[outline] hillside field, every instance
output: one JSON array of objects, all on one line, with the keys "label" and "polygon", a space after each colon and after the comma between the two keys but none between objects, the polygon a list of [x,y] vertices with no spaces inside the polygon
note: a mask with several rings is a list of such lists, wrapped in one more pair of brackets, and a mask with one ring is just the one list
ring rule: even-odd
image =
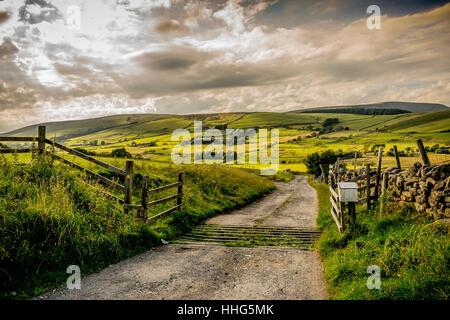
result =
[{"label": "hillside field", "polygon": [[[402,156],[401,161],[404,168],[420,160],[417,150],[416,139],[422,139],[426,147],[439,146],[439,151],[450,147],[450,110],[430,112],[387,115],[372,115],[312,113],[233,113],[178,116],[164,115],[126,115],[86,120],[47,124],[47,136],[73,148],[80,148],[95,154],[96,158],[120,168],[125,168],[126,157],[110,157],[109,153],[123,147],[133,157],[135,178],[133,192],[133,203],[139,203],[141,195],[140,180],[144,174],[149,176],[151,188],[174,182],[178,171],[186,171],[184,209],[147,227],[127,214],[114,202],[98,195],[98,187],[89,186],[87,177],[63,165],[54,165],[47,159],[43,164],[35,154],[12,154],[0,155],[0,218],[5,222],[1,224],[0,259],[1,298],[23,298],[37,295],[63,283],[66,275],[59,266],[77,261],[87,275],[142,251],[165,239],[174,239],[208,217],[243,205],[275,189],[271,180],[232,167],[245,168],[257,174],[263,165],[174,165],[171,160],[172,149],[179,141],[172,141],[172,132],[177,129],[188,129],[193,139],[194,121],[202,121],[203,131],[210,128],[224,129],[268,129],[270,142],[270,129],[278,129],[280,134],[279,147],[280,162],[279,173],[271,179],[288,180],[294,175],[280,171],[287,169],[306,173],[305,156],[329,149],[343,152],[341,161],[351,168],[355,165],[354,152],[361,152],[363,156],[355,160],[358,167],[369,163],[375,167],[377,157],[376,152],[380,146],[387,151],[395,145],[402,152],[407,152],[409,156]],[[118,178],[99,166],[69,154],[58,153],[68,159],[114,180]],[[428,152],[431,163],[450,162],[450,154]],[[37,126],[14,131],[13,136],[37,136]],[[164,204],[150,210],[149,217],[169,208],[171,204]],[[395,166],[395,159],[387,154],[383,159],[383,167]],[[3,143],[10,147],[29,147],[31,143]],[[334,270],[327,268],[327,277],[333,276]],[[170,195],[164,192],[151,201]],[[337,256],[331,255],[325,258],[332,262]],[[355,297],[349,291],[341,297]]]},{"label": "hillside field", "polygon": [[[65,283],[67,278],[66,269],[68,265],[77,264],[83,271],[83,275],[98,271],[107,266],[144,251],[157,244],[161,243],[162,239],[171,240],[190,229],[204,219],[244,205],[274,189],[273,181],[245,171],[223,166],[174,166],[161,168],[152,166],[147,163],[136,164],[136,175],[145,173],[150,175],[152,188],[174,182],[179,171],[185,171],[185,180],[183,194],[183,209],[169,216],[150,224],[144,224],[133,214],[126,214],[118,203],[102,196],[98,191],[101,187],[80,172],[63,165],[56,165],[47,157],[34,157],[27,166],[20,166],[0,155],[0,279],[0,299],[11,298],[24,298],[35,296]],[[168,208],[172,205],[167,203],[156,206],[149,213],[149,217]],[[170,195],[170,190],[157,194],[159,198]],[[138,197],[140,191],[136,188],[134,196]],[[139,184],[136,178],[135,185]]]},{"label": "hillside field", "polygon": [[[399,151],[412,150],[409,157],[401,157],[401,162],[406,167],[420,160],[417,150],[416,140],[421,138],[426,146],[450,147],[450,110],[440,111],[397,114],[393,115],[367,115],[335,113],[271,113],[267,112],[241,113],[204,114],[180,116],[162,115],[125,115],[86,120],[81,120],[47,124],[47,136],[71,147],[78,147],[102,155],[118,148],[124,148],[136,159],[148,160],[154,165],[165,166],[171,163],[171,150],[178,142],[171,139],[172,132],[177,129],[188,129],[193,137],[193,121],[202,121],[203,131],[210,128],[216,128],[225,132],[225,128],[240,129],[279,129],[280,137],[279,153],[280,170],[289,169],[302,172],[307,171],[302,160],[309,154],[329,149],[346,153],[363,152],[365,157],[357,161],[358,167],[368,163],[375,164],[376,156],[374,152],[381,145],[386,152],[396,144]],[[37,126],[32,126],[10,133],[15,136],[36,136]],[[450,160],[449,154],[428,153],[432,163],[440,163]],[[394,165],[394,157],[384,157],[383,167]],[[324,126],[324,120],[336,118],[338,122],[330,126]],[[233,166],[257,169],[262,165],[235,165]],[[348,165],[354,166],[354,160],[347,160]]]}]

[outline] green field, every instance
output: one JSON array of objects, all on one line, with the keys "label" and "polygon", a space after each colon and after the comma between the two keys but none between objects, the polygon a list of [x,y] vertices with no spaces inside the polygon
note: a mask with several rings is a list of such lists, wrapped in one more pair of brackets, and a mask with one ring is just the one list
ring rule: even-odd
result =
[{"label": "green field", "polygon": [[[449,230],[447,225],[433,223],[433,218],[416,212],[412,206],[397,207],[395,203],[386,203],[388,194],[380,199],[385,202],[384,210],[380,209],[377,202],[375,207],[369,210],[362,206],[357,206],[355,232],[346,231],[340,234],[330,214],[331,204],[329,200],[330,194],[328,185],[316,183],[310,176],[309,182],[317,191],[319,202],[319,213],[317,221],[322,234],[317,246],[323,262],[325,279],[330,299],[343,300],[448,300],[450,291],[449,266],[450,245],[448,235]],[[369,275],[366,271],[367,267],[373,265],[380,267],[381,272],[380,277],[381,285],[379,290],[368,290],[366,283]]]},{"label": "green field", "polygon": [[[278,129],[280,134],[279,153],[279,173],[272,179],[289,180],[293,175],[281,171],[285,169],[301,172],[308,170],[303,162],[308,155],[329,149],[344,152],[341,162],[351,168],[355,165],[354,152],[359,151],[364,155],[356,161],[357,168],[368,163],[375,166],[377,160],[376,151],[381,145],[387,151],[395,145],[401,151],[409,151],[409,156],[401,157],[402,166],[407,167],[420,160],[417,150],[416,140],[421,138],[426,146],[450,147],[450,111],[375,116],[371,115],[308,113],[235,113],[176,116],[166,115],[125,115],[94,119],[47,124],[47,136],[71,147],[79,147],[96,154],[96,158],[120,168],[125,168],[126,158],[114,158],[107,155],[117,148],[124,148],[133,156],[135,177],[150,176],[150,187],[157,187],[175,181],[178,170],[186,171],[186,180],[183,210],[150,226],[145,226],[123,212],[115,203],[98,195],[98,190],[87,185],[87,178],[63,165],[52,165],[38,161],[32,154],[13,154],[1,155],[0,198],[1,237],[0,244],[0,279],[2,283],[0,298],[22,298],[35,295],[60,285],[67,275],[59,267],[75,260],[88,274],[142,251],[163,239],[173,239],[208,217],[245,204],[273,189],[273,184],[270,180],[244,170],[237,170],[232,167],[243,168],[258,174],[262,164],[194,165],[175,166],[171,160],[172,149],[178,142],[171,139],[172,132],[177,129],[188,129],[193,137],[194,121],[202,121],[203,129],[215,128],[223,131],[227,129]],[[367,262],[367,257],[359,257],[354,248],[358,241],[350,243],[342,250],[329,249],[335,242],[344,241],[334,231],[330,216],[321,211],[318,223],[327,231],[320,243],[333,299],[350,299],[358,297],[358,288],[352,292],[353,282],[349,277],[339,278],[351,266],[339,263],[343,255],[350,255],[354,261]],[[92,163],[62,152],[58,154],[91,170],[107,175],[112,173]],[[431,163],[450,162],[449,154],[428,152]],[[33,126],[12,132],[16,136],[37,136],[37,127]],[[416,224],[410,218],[402,222],[406,236],[414,235]],[[361,234],[361,240],[370,243],[386,236],[385,229],[370,238]],[[361,215],[361,223],[377,227],[371,213]],[[389,287],[394,291],[406,285],[389,273],[392,281]],[[388,258],[390,250],[378,252],[378,263],[392,263]],[[426,260],[419,271],[425,274],[439,262]],[[384,292],[382,296],[369,296],[364,298],[409,297],[400,293]],[[140,199],[139,179],[135,179],[133,202],[138,203]],[[427,297],[442,298],[441,292],[425,291],[424,295],[418,294],[414,298]],[[164,204],[149,211],[149,217],[169,208],[171,204]],[[406,284],[408,293],[425,283],[418,278],[417,282]],[[395,166],[394,157],[385,155],[382,167]],[[30,147],[30,143],[3,143],[10,147]],[[339,119],[332,126],[325,125],[325,119]],[[442,240],[440,235],[430,235],[429,241]],[[168,192],[161,192],[154,200],[167,196]],[[403,273],[408,276],[414,270],[410,268]]]},{"label": "green field", "polygon": [[[183,189],[183,208],[169,216],[150,224],[145,224],[137,218],[136,212],[125,214],[121,205],[103,196],[99,191],[101,187],[79,172],[65,165],[58,165],[47,157],[23,158],[30,163],[26,166],[18,165],[17,161],[0,155],[0,299],[23,298],[35,296],[65,283],[67,278],[66,269],[68,265],[76,264],[82,269],[84,275],[101,270],[109,265],[144,251],[153,246],[161,243],[161,239],[172,240],[207,218],[244,205],[274,189],[273,181],[246,171],[218,165],[180,166],[155,166],[145,162],[136,163],[135,185],[136,189],[134,196],[139,197],[138,174],[149,174],[151,188],[175,182],[178,171],[185,171],[185,181]],[[149,217],[174,205],[167,203],[156,206]],[[161,192],[158,197],[168,196],[167,192]]]},{"label": "green field", "polygon": [[[176,129],[188,129],[192,134],[194,121],[202,121],[203,131],[210,128],[217,128],[225,133],[225,128],[236,129],[279,129],[280,135],[279,155],[280,159],[280,170],[289,169],[303,172],[307,170],[302,161],[309,154],[329,149],[346,153],[359,151],[364,153],[364,158],[359,160],[357,165],[362,166],[368,163],[375,164],[374,152],[381,144],[386,152],[395,145],[401,151],[410,148],[417,151],[416,139],[422,139],[426,147],[438,144],[442,147],[450,147],[450,110],[441,111],[387,115],[368,115],[333,113],[275,113],[265,112],[243,113],[205,114],[178,116],[164,115],[125,115],[49,124],[47,128],[47,136],[72,147],[79,147],[99,153],[109,153],[115,149],[123,147],[136,158],[148,160],[156,165],[169,165],[171,161],[171,150],[178,142],[171,139],[172,132]],[[12,133],[16,136],[36,136],[37,129],[35,125]],[[432,164],[450,161],[450,155],[429,153]],[[401,161],[406,167],[420,160],[418,152],[408,157],[402,157]],[[329,118],[339,119],[337,124],[324,128],[324,121]],[[386,157],[382,167],[394,165],[393,158]],[[255,169],[260,165],[238,165],[233,166]],[[354,166],[354,161],[345,161],[350,166]]]}]

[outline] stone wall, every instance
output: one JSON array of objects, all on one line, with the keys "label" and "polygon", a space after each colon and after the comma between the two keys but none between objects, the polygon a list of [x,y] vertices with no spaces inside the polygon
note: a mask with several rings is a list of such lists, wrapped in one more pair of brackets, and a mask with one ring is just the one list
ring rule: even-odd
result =
[{"label": "stone wall", "polygon": [[[397,167],[389,167],[384,171],[388,174],[387,189],[390,193],[390,200],[401,205],[409,203],[414,205],[417,211],[432,214],[436,219],[441,218],[450,218],[450,164],[425,166],[417,162],[411,167],[401,172]],[[355,171],[341,168],[339,174],[339,181],[348,181],[357,177],[362,177],[366,174],[364,168]],[[374,182],[376,177],[372,176],[370,181]],[[382,178],[380,178],[380,189],[382,184]]]}]

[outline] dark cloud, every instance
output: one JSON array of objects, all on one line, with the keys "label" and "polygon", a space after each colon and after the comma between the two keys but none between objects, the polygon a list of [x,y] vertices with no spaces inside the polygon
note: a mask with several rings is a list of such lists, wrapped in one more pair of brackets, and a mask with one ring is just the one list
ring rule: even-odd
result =
[{"label": "dark cloud", "polygon": [[19,51],[17,47],[13,44],[12,40],[8,37],[3,38],[3,42],[0,46],[0,59],[5,59],[15,54]]},{"label": "dark cloud", "polygon": [[399,0],[395,1],[389,0],[380,0],[376,1],[370,0],[280,0],[275,3],[255,16],[255,20],[257,24],[269,26],[274,28],[283,27],[290,28],[317,22],[320,19],[329,19],[337,22],[346,23],[369,16],[366,11],[369,6],[375,4],[379,6],[382,14],[392,17],[402,16],[431,10],[439,7],[449,2],[448,0],[418,0],[414,1],[408,0]]},{"label": "dark cloud", "polygon": [[166,21],[161,21],[156,24],[154,28],[155,31],[159,33],[165,34],[180,33],[185,33],[189,31],[189,28],[175,21],[171,20],[164,20]]},{"label": "dark cloud", "polygon": [[29,78],[24,72],[17,67],[13,60],[15,48],[14,50],[9,43],[5,46],[5,42],[3,42],[2,46],[8,53],[2,56],[0,60],[0,83],[2,87],[0,94],[0,111],[15,109],[21,110],[25,109],[32,108],[38,100],[38,92],[45,88],[38,83]]},{"label": "dark cloud", "polygon": [[60,75],[67,76],[87,76],[91,74],[92,72],[87,66],[81,65],[76,64],[76,65],[71,64],[67,64],[55,63],[54,65],[55,69]]},{"label": "dark cloud", "polygon": [[132,59],[138,65],[134,72],[121,73],[119,69],[110,74],[120,86],[126,90],[132,97],[145,97],[151,95],[199,91],[198,90],[269,85],[289,78],[298,74],[298,66],[292,64],[289,58],[284,57],[264,63],[243,62],[239,64],[222,62],[217,54],[199,51],[193,48],[179,47],[169,47],[162,51],[142,54]]},{"label": "dark cloud", "polygon": [[[35,24],[39,23],[43,21],[51,22],[57,19],[62,19],[63,17],[61,13],[59,12],[57,8],[50,3],[44,0],[26,0],[24,5],[19,10],[19,21],[25,21],[31,24]],[[35,14],[29,12],[29,6],[38,6],[40,9],[40,14]]]},{"label": "dark cloud", "polygon": [[169,71],[173,70],[182,69],[186,69],[200,61],[200,53],[196,57],[193,51],[186,52],[186,50],[171,50],[169,51],[159,52],[145,53],[135,58],[134,61],[140,66],[147,70]]},{"label": "dark cloud", "polygon": [[0,24],[1,24],[7,21],[10,17],[8,12],[0,12]]},{"label": "dark cloud", "polygon": [[183,96],[165,97],[158,100],[155,104],[156,110],[162,110],[166,113],[173,114],[187,114],[198,113],[209,109],[214,106],[219,104],[219,100],[210,97],[208,98],[202,98],[194,96],[188,96],[190,97]]}]

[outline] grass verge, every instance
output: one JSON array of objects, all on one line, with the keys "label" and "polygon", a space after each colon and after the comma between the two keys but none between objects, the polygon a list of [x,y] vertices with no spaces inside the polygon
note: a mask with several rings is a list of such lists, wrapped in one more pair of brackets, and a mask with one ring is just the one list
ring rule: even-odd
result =
[{"label": "grass verge", "polygon": [[[339,233],[330,213],[329,191],[325,184],[319,184],[309,177],[309,182],[317,191],[320,203],[319,214],[317,221],[322,234],[317,245],[322,258],[328,290],[331,299],[438,299],[448,299],[450,294],[450,242],[448,225],[440,223],[432,223],[432,219],[416,212],[412,207],[397,208],[392,204],[386,204],[385,208],[381,213],[378,207],[370,210],[357,209],[356,234],[352,238],[349,233]],[[365,272],[370,265],[377,265],[381,271],[381,288],[369,290],[366,284],[369,274]]]},{"label": "grass verge", "polygon": [[28,298],[64,284],[68,276],[65,271],[69,265],[79,265],[83,276],[97,271],[121,260],[144,251],[150,247],[160,243],[162,238],[170,240],[189,230],[204,219],[225,211],[241,206],[274,189],[273,182],[267,179],[242,170],[216,165],[184,166],[171,166],[164,168],[136,168],[142,173],[149,174],[152,180],[152,186],[164,185],[175,180],[178,171],[183,170],[185,174],[183,209],[151,225],[146,225],[139,222],[133,214],[125,215],[120,205],[100,195],[96,189],[89,187],[86,183],[87,178],[79,173],[46,157],[34,158],[31,163],[25,166],[0,156],[0,298]]}]

